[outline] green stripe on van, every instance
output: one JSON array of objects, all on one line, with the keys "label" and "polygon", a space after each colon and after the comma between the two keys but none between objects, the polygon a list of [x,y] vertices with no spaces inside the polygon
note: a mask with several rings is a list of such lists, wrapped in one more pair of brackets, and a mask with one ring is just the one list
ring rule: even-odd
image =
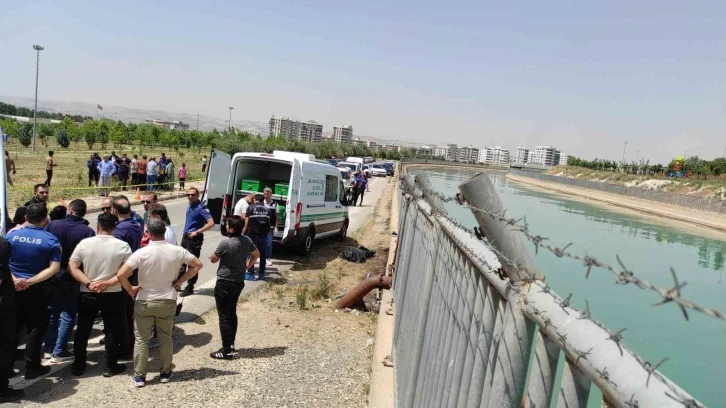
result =
[{"label": "green stripe on van", "polygon": [[303,214],[301,218],[301,222],[308,222],[338,218],[344,217],[348,214],[345,212],[339,212],[335,213],[314,214],[308,215]]}]

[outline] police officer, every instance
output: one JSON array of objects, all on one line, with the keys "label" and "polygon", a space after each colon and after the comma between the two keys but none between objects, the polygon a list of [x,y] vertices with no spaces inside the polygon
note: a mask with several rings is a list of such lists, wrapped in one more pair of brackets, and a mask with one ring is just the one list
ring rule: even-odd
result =
[{"label": "police officer", "polygon": [[[266,262],[266,253],[265,249],[268,235],[272,226],[277,224],[277,213],[275,209],[267,208],[264,204],[264,196],[261,194],[257,194],[254,199],[254,203],[247,208],[247,221],[243,230],[243,234],[248,236],[259,250],[260,256],[260,260],[258,276],[258,280],[264,280],[265,276]],[[255,280],[254,275],[254,266],[251,266],[245,276],[245,280]]]},{"label": "police officer", "polygon": [[15,390],[9,387],[9,375],[11,371],[14,352],[16,347],[15,340],[16,327],[15,302],[15,291],[13,279],[9,270],[8,264],[11,251],[10,244],[4,238],[0,237],[0,404],[8,402],[16,401],[22,398],[24,394],[22,390]]},{"label": "police officer", "polygon": [[24,228],[13,231],[7,234],[7,239],[11,246],[11,254],[9,262],[9,267],[13,277],[16,294],[15,302],[17,335],[23,325],[27,328],[27,340],[25,353],[26,365],[25,379],[30,380],[46,374],[50,372],[50,367],[41,365],[43,339],[48,322],[48,308],[50,301],[50,293],[45,286],[45,281],[57,274],[60,269],[61,255],[61,246],[59,240],[52,234],[43,229],[47,221],[48,211],[46,206],[42,204],[33,204],[27,207],[26,218],[28,225]]},{"label": "police officer", "polygon": [[[199,190],[196,188],[192,187],[187,190],[187,196],[189,203],[186,211],[185,224],[181,246],[199,259],[201,255],[201,250],[204,238],[203,233],[214,226],[214,221],[208,209],[201,204]],[[198,279],[198,274],[188,280],[186,287],[179,295],[183,297],[194,294],[194,286]]]}]

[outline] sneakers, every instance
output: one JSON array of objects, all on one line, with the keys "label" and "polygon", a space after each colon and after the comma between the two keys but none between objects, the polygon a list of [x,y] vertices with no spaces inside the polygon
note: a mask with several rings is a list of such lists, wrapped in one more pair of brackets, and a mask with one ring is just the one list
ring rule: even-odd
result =
[{"label": "sneakers", "polygon": [[149,349],[156,348],[160,347],[160,344],[157,338],[152,337],[152,338],[149,339],[148,346]]},{"label": "sneakers", "polygon": [[255,277],[253,273],[248,273],[250,272],[246,273],[244,279],[248,281],[254,281],[255,279]]},{"label": "sneakers", "polygon": [[72,360],[74,359],[74,354],[67,350],[65,350],[59,353],[54,353],[51,358],[51,363],[60,363]]},{"label": "sneakers", "polygon": [[222,349],[218,350],[218,351],[210,353],[210,357],[214,359],[225,360],[231,360],[235,357],[234,356],[232,352],[225,352],[224,349]]},{"label": "sneakers", "polygon": [[49,366],[40,366],[39,368],[35,369],[26,369],[25,377],[25,380],[30,380],[46,375],[51,372],[51,367]]},{"label": "sneakers", "polygon": [[126,365],[124,365],[116,364],[114,367],[106,368],[103,373],[103,377],[108,378],[109,378],[122,373],[126,371],[127,369]]},{"label": "sneakers", "polygon": [[184,297],[186,297],[194,294],[194,287],[191,285],[187,285],[179,294],[179,296]]},{"label": "sneakers", "polygon": [[167,373],[161,373],[160,376],[160,383],[164,384],[169,383],[173,375],[173,372],[171,371]]},{"label": "sneakers", "polygon": [[20,400],[24,395],[24,390],[16,390],[10,387],[6,387],[5,389],[0,390],[0,404],[10,402],[14,402]]},{"label": "sneakers", "polygon": [[145,386],[145,377],[139,376],[132,376],[132,381],[136,387],[140,388]]}]

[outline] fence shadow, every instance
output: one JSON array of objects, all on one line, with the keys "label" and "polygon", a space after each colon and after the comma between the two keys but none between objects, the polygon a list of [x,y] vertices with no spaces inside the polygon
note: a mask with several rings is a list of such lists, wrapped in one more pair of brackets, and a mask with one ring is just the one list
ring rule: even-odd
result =
[{"label": "fence shadow", "polygon": [[264,348],[245,348],[237,350],[238,354],[238,358],[243,359],[250,359],[269,358],[277,356],[281,356],[285,354],[287,347],[268,347]]}]

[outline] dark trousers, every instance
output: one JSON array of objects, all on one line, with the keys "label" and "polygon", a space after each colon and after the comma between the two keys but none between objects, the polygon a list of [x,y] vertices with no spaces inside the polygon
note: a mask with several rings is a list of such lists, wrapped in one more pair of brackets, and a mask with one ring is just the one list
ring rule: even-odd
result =
[{"label": "dark trousers", "polygon": [[[260,254],[259,261],[259,273],[264,275],[266,268],[267,253],[266,249],[267,243],[267,238],[268,234],[248,234],[248,236],[258,250]],[[250,273],[254,273],[254,265],[247,271]]]},{"label": "dark trousers", "polygon": [[118,361],[124,336],[124,312],[125,298],[130,298],[127,293],[123,292],[97,293],[82,292],[79,296],[78,325],[74,343],[75,365],[80,367],[85,366],[86,362],[88,340],[92,331],[95,319],[100,311],[104,324],[106,359],[105,364],[107,368],[115,368]]},{"label": "dark trousers", "polygon": [[118,181],[120,188],[121,186],[123,190],[126,191],[126,187],[128,180],[128,174],[126,173],[118,173]]},{"label": "dark trousers", "polygon": [[46,328],[48,324],[48,320],[50,297],[45,284],[41,283],[36,285],[31,286],[27,289],[16,293],[15,312],[16,310],[16,345],[19,341],[17,335],[25,325],[27,331],[27,337],[25,353],[26,366],[26,370],[36,370],[41,367],[42,351],[42,344]]},{"label": "dark trousers", "polygon": [[15,299],[15,292],[9,291],[7,293],[0,295],[0,390],[6,389],[9,383],[8,379],[12,368],[14,355],[16,347],[16,312],[14,308]]},{"label": "dark trousers", "polygon": [[49,187],[51,186],[51,181],[53,174],[53,170],[46,170],[47,177],[44,184]]},{"label": "dark trousers", "polygon": [[89,170],[89,187],[90,187],[97,184],[99,179],[99,172],[96,170]]},{"label": "dark trousers", "polygon": [[214,295],[219,317],[219,324],[224,352],[230,352],[234,345],[238,326],[238,321],[236,309],[239,298],[244,286],[244,282],[235,282],[224,280],[217,280],[214,291]]},{"label": "dark trousers", "polygon": [[[201,252],[202,246],[204,239],[203,235],[196,235],[194,239],[190,239],[187,237],[187,233],[184,233],[184,236],[181,242],[181,246],[192,254],[198,258],[201,256]],[[198,274],[188,280],[188,285],[192,287],[195,285],[198,279]]]},{"label": "dark trousers", "polygon": [[180,190],[183,190],[185,185],[185,179],[187,178],[179,178],[180,188]]}]

